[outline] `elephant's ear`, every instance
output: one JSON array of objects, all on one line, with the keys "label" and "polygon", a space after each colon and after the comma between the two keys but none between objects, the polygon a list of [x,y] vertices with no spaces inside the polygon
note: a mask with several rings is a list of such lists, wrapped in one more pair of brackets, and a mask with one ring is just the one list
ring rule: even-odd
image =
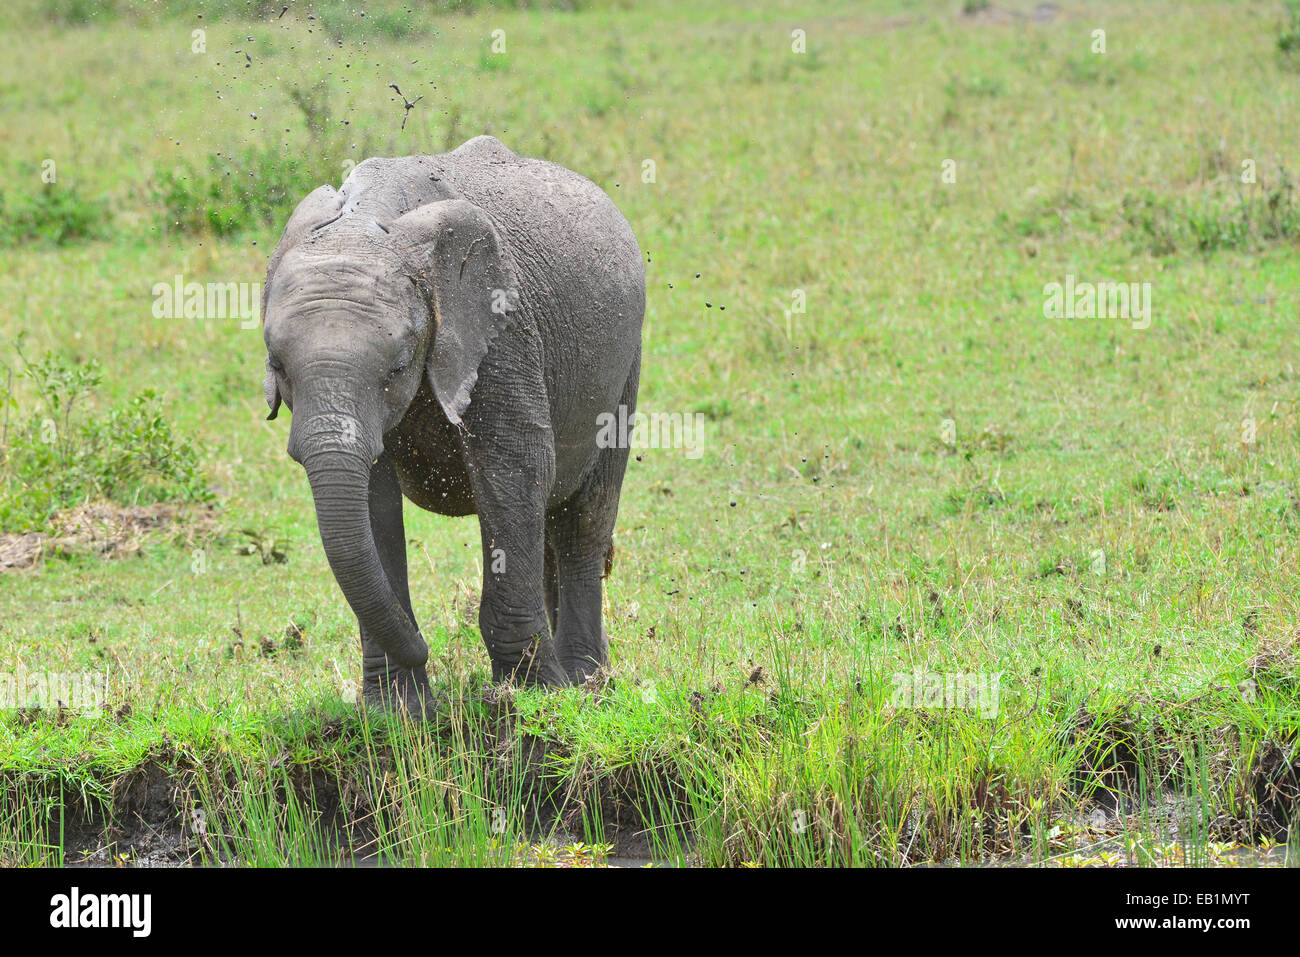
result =
[{"label": "elephant's ear", "polygon": [[437,330],[426,363],[426,372],[435,394],[451,423],[459,425],[490,344],[506,325],[509,312],[518,307],[519,289],[513,269],[502,253],[501,242],[492,223],[481,209],[464,200],[447,200],[424,205],[400,217],[392,225],[392,233],[412,271],[413,278],[427,300]]},{"label": "elephant's ear", "polygon": [[282,401],[275,372],[271,366],[269,355],[266,361],[266,367],[264,383],[264,392],[267,403],[270,409],[267,420],[276,420]]},{"label": "elephant's ear", "polygon": [[[269,262],[265,281],[263,285],[260,306],[262,319],[264,324],[271,285],[275,273],[285,254],[298,245],[315,230],[338,219],[342,210],[342,197],[331,186],[323,185],[311,192],[300,202],[291,216]],[[281,402],[275,374],[271,368],[268,356],[264,387],[265,397],[270,410],[268,419],[276,419]]]}]

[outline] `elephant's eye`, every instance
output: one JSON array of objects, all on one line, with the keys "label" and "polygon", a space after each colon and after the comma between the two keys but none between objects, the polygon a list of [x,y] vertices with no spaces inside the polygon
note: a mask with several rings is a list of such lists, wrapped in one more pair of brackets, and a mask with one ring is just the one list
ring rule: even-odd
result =
[{"label": "elephant's eye", "polygon": [[276,357],[268,357],[268,366],[274,371],[281,374],[284,370],[283,364]]},{"label": "elephant's eye", "polygon": [[410,347],[406,347],[402,352],[397,360],[390,369],[389,374],[389,379],[394,378],[406,371],[414,360],[414,349]]}]

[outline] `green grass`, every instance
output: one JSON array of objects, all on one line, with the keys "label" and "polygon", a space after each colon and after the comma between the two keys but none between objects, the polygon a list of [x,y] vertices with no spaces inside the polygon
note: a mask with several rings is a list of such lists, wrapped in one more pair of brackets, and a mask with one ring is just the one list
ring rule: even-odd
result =
[{"label": "green grass", "polygon": [[[367,17],[316,26],[297,7],[284,17],[137,5],[20,1],[0,11],[0,107],[6,204],[28,217],[0,229],[0,340],[103,368],[84,413],[98,420],[148,387],[162,392],[167,428],[195,445],[217,507],[152,535],[128,558],[52,549],[37,569],[0,575],[0,669],[109,672],[117,716],[8,715],[0,724],[0,858],[41,861],[75,828],[169,814],[186,857],[282,863],[380,853],[386,860],[500,863],[546,837],[598,846],[630,828],[660,857],[726,865],[1073,859],[1084,847],[1159,864],[1169,833],[1159,799],[1199,806],[1186,859],[1207,860],[1215,843],[1284,841],[1297,801],[1297,586],[1300,582],[1300,383],[1297,370],[1296,80],[1279,3],[1087,3],[1043,24],[954,2],[578,4],[579,9],[434,12],[408,25],[402,3],[367,3]],[[443,151],[482,131],[589,175],[620,204],[647,254],[648,301],[641,408],[707,415],[703,456],[648,449],[628,469],[607,604],[613,686],[513,696],[505,718],[485,705],[488,667],[477,629],[477,525],[406,510],[413,590],[437,685],[454,702],[443,724],[381,740],[345,700],[360,668],[354,621],[327,570],[303,473],[286,457],[287,423],[264,421],[261,336],[235,319],[155,319],[151,289],[159,281],[256,282],[297,195],[367,156]],[[1044,286],[1067,279],[1152,283],[1152,322],[1044,318]],[[998,715],[892,705],[894,673],[1001,674]],[[186,800],[142,809],[130,785],[154,773],[179,783]],[[5,347],[14,378],[11,430],[40,407],[15,350]],[[1124,793],[1131,813],[1090,832],[1075,817]],[[489,813],[504,800],[532,810],[496,834]],[[193,806],[207,808],[209,840],[183,831]],[[793,29],[806,31],[808,53],[791,53]],[[1090,52],[1096,28],[1106,29],[1106,54]],[[201,24],[207,53],[190,52]]]}]

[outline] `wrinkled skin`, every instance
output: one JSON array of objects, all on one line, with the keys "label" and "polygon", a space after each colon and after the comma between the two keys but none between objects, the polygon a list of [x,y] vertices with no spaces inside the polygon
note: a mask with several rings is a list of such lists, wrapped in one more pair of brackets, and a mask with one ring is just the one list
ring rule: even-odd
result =
[{"label": "wrinkled skin", "polygon": [[601,622],[602,580],[612,560],[612,539],[628,443],[599,441],[601,413],[635,412],[645,285],[641,252],[624,217],[593,183],[555,164],[518,157],[494,138],[481,136],[444,155],[368,160],[356,166],[341,188],[320,187],[299,203],[270,262],[262,300],[267,364],[265,391],[273,419],[282,401],[293,411],[287,453],[307,471],[326,557],[360,625],[366,700],[423,714],[430,708],[425,644],[408,593],[402,498],[445,516],[477,514],[481,528],[483,583],[479,621],[495,679],[556,685],[580,682],[608,661],[608,640]]}]

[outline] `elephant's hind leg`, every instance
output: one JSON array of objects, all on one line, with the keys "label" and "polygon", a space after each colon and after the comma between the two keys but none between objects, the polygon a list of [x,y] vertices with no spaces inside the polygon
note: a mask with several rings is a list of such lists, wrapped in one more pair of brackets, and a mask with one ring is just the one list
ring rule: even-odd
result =
[{"label": "elephant's hind leg", "polygon": [[558,589],[556,651],[568,681],[575,684],[581,683],[598,669],[608,665],[608,639],[602,624],[602,583],[607,555],[611,549],[612,521],[604,521],[605,508],[595,508],[576,495],[573,500],[551,511],[550,520],[556,545]]},{"label": "elephant's hind leg", "polygon": [[[547,435],[537,434],[507,449],[475,439],[468,440],[470,464],[469,474],[479,518],[482,545],[483,585],[479,619],[480,629],[491,660],[493,680],[552,685],[565,683],[565,675],[555,656],[546,598],[545,500],[553,481],[554,459]],[[518,437],[525,433],[523,427],[506,433]]]},{"label": "elephant's hind leg", "polygon": [[545,409],[538,406],[546,394],[540,341],[535,331],[519,326],[496,341],[502,347],[485,357],[465,418],[461,442],[480,527],[483,551],[483,588],[479,617],[480,629],[491,658],[493,679],[552,685],[567,681],[556,657],[546,601],[545,510],[555,478],[554,438]]},{"label": "elephant's hind leg", "polygon": [[565,683],[565,676],[555,656],[545,594],[545,533],[542,493],[531,470],[498,470],[476,467],[471,476],[479,509],[484,571],[479,624],[492,664],[493,680],[551,685]]},{"label": "elephant's hind leg", "polygon": [[[610,572],[613,553],[613,534],[621,489],[629,454],[628,447],[601,448],[590,472],[571,499],[548,512],[548,530],[555,548],[558,583],[558,628],[556,632],[556,651],[570,682],[578,684],[609,663],[608,636],[602,624],[603,580]],[[634,363],[621,403],[627,406],[629,422],[635,410],[638,370]]]}]

